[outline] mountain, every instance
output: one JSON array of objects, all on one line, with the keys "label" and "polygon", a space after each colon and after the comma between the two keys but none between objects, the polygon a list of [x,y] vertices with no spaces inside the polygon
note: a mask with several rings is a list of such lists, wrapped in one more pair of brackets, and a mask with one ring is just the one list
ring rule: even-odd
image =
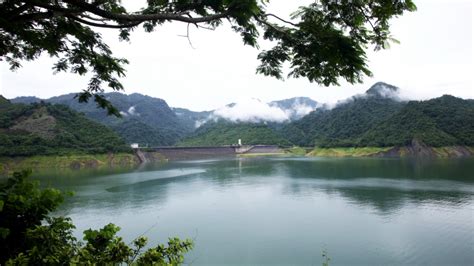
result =
[{"label": "mountain", "polygon": [[274,145],[287,146],[291,144],[284,138],[280,136],[268,126],[262,123],[235,123],[221,120],[216,122],[209,122],[197,129],[193,135],[185,139],[178,144],[181,146],[205,146],[226,145],[230,145],[238,143],[238,139],[241,139],[244,145],[253,145],[257,144],[266,145]]},{"label": "mountain", "polygon": [[100,124],[87,119],[84,115],[72,110],[66,106],[41,103],[35,103],[27,105],[23,104],[15,104],[2,102],[0,105],[0,156],[20,156],[61,154],[80,153],[103,153],[129,150],[125,142],[110,129]]},{"label": "mountain", "polygon": [[0,105],[2,104],[6,104],[11,102],[10,101],[1,95],[0,96]]},{"label": "mountain", "polygon": [[[384,83],[376,83],[364,94],[354,96],[338,104],[332,109],[319,108],[301,119],[291,123],[281,129],[280,134],[287,137],[289,141],[297,145],[304,146],[320,146],[324,147],[329,146],[333,147],[338,146],[342,147],[356,145],[361,137],[371,128],[375,125],[383,121],[401,109],[406,104],[392,97],[399,89],[395,87]],[[388,87],[391,93],[386,93]]]},{"label": "mountain", "polygon": [[[183,108],[171,108],[164,100],[143,95],[136,93],[128,95],[116,92],[105,94],[106,98],[119,110],[122,115],[121,119],[113,116],[108,116],[104,110],[97,108],[95,102],[83,103],[79,103],[75,97],[74,93],[59,96],[46,99],[42,99],[35,97],[20,97],[10,100],[14,103],[38,103],[42,101],[50,103],[65,105],[79,112],[83,113],[89,118],[111,128],[116,132],[128,143],[136,143],[153,146],[173,145],[192,134],[196,129],[207,122],[212,120],[211,117],[215,118],[214,111],[206,111],[196,112]],[[316,108],[319,104],[315,101],[306,97],[296,97],[294,98],[268,103],[268,106],[272,106],[280,108],[292,120],[299,119]],[[234,108],[236,103],[227,104],[225,108]],[[278,123],[272,122],[272,128],[281,127]]]},{"label": "mountain", "polygon": [[382,82],[377,82],[367,90],[365,94],[368,96],[383,98],[386,98],[399,99],[398,92],[399,94],[399,88],[395,86]]},{"label": "mountain", "polygon": [[308,97],[295,97],[293,98],[276,101],[273,101],[269,103],[270,106],[274,106],[279,108],[283,110],[289,117],[291,121],[299,119],[313,111],[320,105],[315,101]]},{"label": "mountain", "polygon": [[25,104],[38,103],[42,101],[43,100],[39,98],[34,96],[20,96],[22,97],[17,97],[13,99],[9,100],[13,103],[21,103]]},{"label": "mountain", "polygon": [[184,127],[191,132],[195,130],[195,129],[199,127],[207,121],[209,117],[212,113],[212,111],[205,111],[197,112],[193,111],[183,108],[172,108],[172,109],[179,120]]},{"label": "mountain", "polygon": [[398,95],[398,88],[388,84],[379,82],[375,84],[364,94],[354,96],[340,103],[331,109],[320,108],[299,120],[286,125],[279,131],[280,135],[287,137],[290,142],[302,146],[337,147],[352,147],[356,146],[369,147],[410,146],[415,141],[431,147],[451,146],[455,145],[468,146],[474,146],[474,101],[462,99],[447,95],[426,101],[401,101]]},{"label": "mountain", "polygon": [[414,139],[432,147],[460,145],[470,146],[474,146],[474,100],[465,100],[444,94],[444,96],[426,101],[410,101],[398,112],[366,132],[362,138],[360,144],[364,146],[398,146],[409,145]]},{"label": "mountain", "polygon": [[[104,110],[96,108],[95,103],[79,104],[72,93],[43,100],[34,97],[23,97],[12,99],[12,102],[44,102],[65,104],[75,110],[83,113],[87,117],[111,128],[127,142],[153,146],[172,145],[229,145],[241,139],[247,144],[272,144],[329,147],[349,147],[372,146],[382,147],[411,145],[415,139],[417,143],[435,147],[453,145],[474,146],[474,121],[473,100],[465,100],[448,95],[427,101],[403,101],[399,96],[399,88],[381,81],[372,86],[364,93],[349,98],[330,108],[306,97],[299,97],[267,103],[255,99],[245,103],[232,103],[218,110],[197,112],[182,108],[171,108],[164,100],[134,93],[129,95],[118,93],[109,93],[105,96],[122,112],[122,118],[108,116]],[[248,120],[257,117],[256,121]]]},{"label": "mountain", "polygon": [[[119,118],[113,116],[109,116],[103,109],[97,108],[95,102],[83,103],[79,103],[75,97],[74,93],[58,96],[43,100],[45,102],[65,105],[79,112],[83,113],[89,118],[111,128],[115,131],[129,143],[138,143],[142,145],[147,144],[153,146],[168,145],[172,145],[195,129],[185,124],[168,105],[164,100],[136,93],[128,95],[116,92],[104,94],[106,97],[120,112],[123,117]],[[21,97],[11,100],[14,102],[23,102],[40,101],[40,99],[33,97]]]}]

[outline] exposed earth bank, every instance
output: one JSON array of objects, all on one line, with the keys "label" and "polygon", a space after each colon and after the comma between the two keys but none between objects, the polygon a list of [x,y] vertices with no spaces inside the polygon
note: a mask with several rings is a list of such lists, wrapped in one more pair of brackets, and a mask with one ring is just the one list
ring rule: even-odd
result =
[{"label": "exposed earth bank", "polygon": [[411,157],[434,158],[456,158],[469,157],[474,155],[474,147],[459,146],[437,147],[430,147],[419,141],[413,140],[411,144],[403,147],[395,147],[388,150],[378,153],[373,156],[386,157]]},{"label": "exposed earth bank", "polygon": [[[0,157],[0,175],[8,175],[15,171],[18,171],[24,169],[30,169],[34,171],[38,171],[56,169],[71,169],[75,170],[84,169],[122,168],[129,167],[133,167],[139,165],[142,161],[138,155],[129,153],[107,153],[109,154],[77,155],[40,156],[24,157]],[[164,157],[156,153],[147,153],[147,162],[162,162],[166,160]]]},{"label": "exposed earth bank", "polygon": [[375,157],[398,158],[404,157],[427,158],[461,158],[474,156],[474,147],[460,146],[432,147],[414,139],[409,145],[398,147],[364,147],[330,148],[316,148],[307,154],[307,156],[336,157]]}]

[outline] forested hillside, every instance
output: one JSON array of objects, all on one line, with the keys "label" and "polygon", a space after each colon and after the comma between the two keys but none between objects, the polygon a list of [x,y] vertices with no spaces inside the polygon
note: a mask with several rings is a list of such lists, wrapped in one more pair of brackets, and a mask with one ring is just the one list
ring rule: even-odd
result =
[{"label": "forested hillside", "polygon": [[[41,99],[29,96],[23,97],[18,97],[10,100],[15,103],[38,103],[42,101],[50,103],[61,104],[66,105],[75,110],[83,113],[89,118],[111,128],[123,138],[128,143],[139,143],[140,145],[161,146],[174,145],[179,141],[192,135],[195,130],[212,119],[214,111],[205,111],[197,112],[182,108],[170,108],[164,100],[135,93],[128,95],[116,92],[114,93],[106,93],[105,96],[122,114],[121,118],[110,116],[102,109],[98,109],[94,103],[80,103],[74,98],[75,94],[68,94],[46,99]],[[319,103],[307,97],[296,97],[293,98],[270,102],[268,105],[277,107],[287,114],[290,120],[295,120],[299,119],[316,108]],[[230,108],[235,107],[235,102],[226,106]],[[278,128],[282,126],[273,124],[271,128]]]},{"label": "forested hillside", "polygon": [[361,137],[370,129],[387,118],[400,110],[405,104],[391,97],[390,92],[396,92],[398,88],[382,83],[378,83],[373,86],[363,95],[354,96],[339,104],[332,109],[328,109],[320,108],[299,120],[289,124],[280,131],[280,135],[288,137],[289,141],[297,145],[304,146],[341,147],[357,145]]},{"label": "forested hillside", "polygon": [[82,153],[101,153],[123,151],[129,150],[124,141],[111,130],[100,124],[87,119],[84,115],[72,110],[65,106],[40,103],[36,103],[28,105],[22,104],[13,104],[0,100],[0,156],[20,156],[61,154]]},{"label": "forested hillside", "polygon": [[[128,143],[153,146],[188,145],[196,146],[211,145],[231,145],[241,139],[247,144],[267,144],[328,147],[362,147],[366,146],[383,147],[409,145],[414,139],[433,147],[456,145],[474,146],[474,101],[461,99],[449,95],[426,101],[404,101],[399,98],[398,87],[380,82],[375,84],[363,94],[357,95],[340,102],[333,109],[317,103],[309,98],[299,97],[269,103],[269,105],[278,107],[292,118],[292,122],[263,122],[259,123],[231,122],[222,117],[214,121],[213,111],[197,112],[182,108],[170,108],[164,100],[138,94],[127,95],[119,93],[110,93],[105,95],[122,114],[121,118],[108,116],[104,110],[96,108],[94,103],[80,104],[74,98],[74,93],[43,100],[50,103],[62,103],[82,113],[87,117],[111,128]],[[19,97],[11,101],[28,103],[41,101],[35,97]],[[313,111],[299,119],[301,114]],[[232,108],[236,104],[230,104],[227,108]],[[9,102],[3,98],[0,102]]]},{"label": "forested hillside", "polygon": [[409,144],[414,138],[430,146],[434,147],[456,145],[474,146],[474,100],[465,100],[451,96],[446,95],[439,98],[421,102],[415,101],[409,102],[399,111],[386,120],[372,128],[365,134],[361,140],[360,145],[365,146],[401,146]]},{"label": "forested hillside", "polygon": [[[83,113],[89,118],[111,128],[129,143],[138,143],[142,145],[148,144],[153,146],[166,145],[173,145],[180,139],[194,130],[182,121],[180,119],[164,100],[135,93],[128,95],[120,93],[108,93],[104,96],[121,112],[122,118],[108,115],[103,109],[97,108],[95,103],[80,103],[74,98],[75,94],[68,94],[44,100],[49,103],[61,104],[66,105],[75,110]],[[40,100],[34,97],[20,97],[12,100],[14,102],[20,102],[27,103]]]},{"label": "forested hillside", "polygon": [[183,108],[172,108],[178,119],[180,121],[184,128],[190,132],[192,132],[206,122],[211,114],[212,114],[212,111],[205,111],[197,112],[193,111]]},{"label": "forested hillside", "polygon": [[289,124],[280,130],[280,134],[287,137],[292,143],[303,146],[336,147],[362,147],[371,146],[376,147],[399,146],[409,145],[414,140],[420,141],[429,146],[435,147],[455,145],[474,146],[474,101],[462,99],[447,95],[426,101],[415,101],[403,102],[392,95],[397,89],[386,84],[378,83],[368,90],[365,95],[354,97],[332,109],[320,109],[306,116],[300,120]]},{"label": "forested hillside", "polygon": [[193,135],[178,144],[182,146],[203,146],[228,145],[237,144],[239,138],[242,140],[243,144],[248,145],[260,144],[263,145],[274,145],[287,146],[291,144],[284,138],[280,136],[267,125],[259,123],[237,123],[222,121],[217,122],[210,122],[197,129]]}]

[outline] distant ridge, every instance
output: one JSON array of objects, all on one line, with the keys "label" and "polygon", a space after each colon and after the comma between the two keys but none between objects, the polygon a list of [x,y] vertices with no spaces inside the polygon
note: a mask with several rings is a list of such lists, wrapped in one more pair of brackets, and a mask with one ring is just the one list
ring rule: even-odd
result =
[{"label": "distant ridge", "polygon": [[[64,95],[43,100],[47,102],[63,104],[84,113],[87,117],[111,128],[129,143],[137,142],[141,145],[160,146],[177,145],[228,145],[236,142],[240,138],[251,144],[297,145],[308,147],[390,147],[394,146],[401,147],[415,143],[421,148],[424,144],[430,147],[453,146],[474,146],[474,100],[466,100],[447,95],[426,101],[409,101],[399,98],[399,87],[382,82],[377,82],[364,93],[347,98],[331,108],[306,97],[297,97],[268,103],[269,106],[278,107],[293,119],[280,122],[270,122],[264,121],[248,122],[242,121],[230,122],[220,117],[213,116],[213,111],[194,112],[184,108],[170,108],[164,100],[134,93],[129,95],[118,93],[109,93],[105,95],[122,113],[122,119],[108,116],[103,110],[97,109],[93,103],[80,104],[73,98],[74,94]],[[18,97],[11,102],[38,102],[42,100],[35,97]],[[226,108],[236,107],[235,102]],[[296,112],[299,107],[302,112]]]}]

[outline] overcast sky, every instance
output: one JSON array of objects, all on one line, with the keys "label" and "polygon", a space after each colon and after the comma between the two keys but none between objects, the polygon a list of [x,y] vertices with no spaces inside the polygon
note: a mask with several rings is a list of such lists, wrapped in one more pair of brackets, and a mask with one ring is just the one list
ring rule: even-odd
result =
[{"label": "overcast sky", "polygon": [[[425,99],[449,94],[464,98],[474,98],[473,79],[473,4],[471,0],[415,0],[419,10],[392,21],[392,33],[402,44],[392,44],[391,49],[378,52],[369,51],[369,67],[375,75],[371,78],[365,77],[364,84],[352,85],[342,82],[340,86],[323,87],[310,82],[303,78],[281,81],[255,74],[258,50],[243,45],[239,36],[226,27],[222,27],[214,31],[191,29],[190,36],[193,46],[192,48],[185,37],[178,36],[186,34],[186,24],[174,23],[158,28],[156,32],[150,34],[144,33],[140,30],[133,33],[130,42],[119,42],[116,33],[110,30],[104,32],[103,36],[117,56],[126,57],[131,62],[127,67],[127,77],[122,79],[127,94],[136,92],[164,99],[173,107],[183,107],[195,110],[208,110],[217,108],[231,102],[237,102],[252,98],[268,101],[300,96],[310,97],[319,102],[331,103],[365,91],[376,81],[384,81],[400,87],[402,96],[412,99]],[[45,98],[67,93],[79,91],[86,87],[88,80],[71,74],[52,74],[51,68],[53,61],[45,56],[33,62],[24,62],[22,68],[12,73],[5,62],[1,62],[0,94],[8,98],[20,96],[34,96]],[[273,0],[270,8],[272,12],[280,14],[289,14],[299,5],[309,1],[293,1]]]}]

